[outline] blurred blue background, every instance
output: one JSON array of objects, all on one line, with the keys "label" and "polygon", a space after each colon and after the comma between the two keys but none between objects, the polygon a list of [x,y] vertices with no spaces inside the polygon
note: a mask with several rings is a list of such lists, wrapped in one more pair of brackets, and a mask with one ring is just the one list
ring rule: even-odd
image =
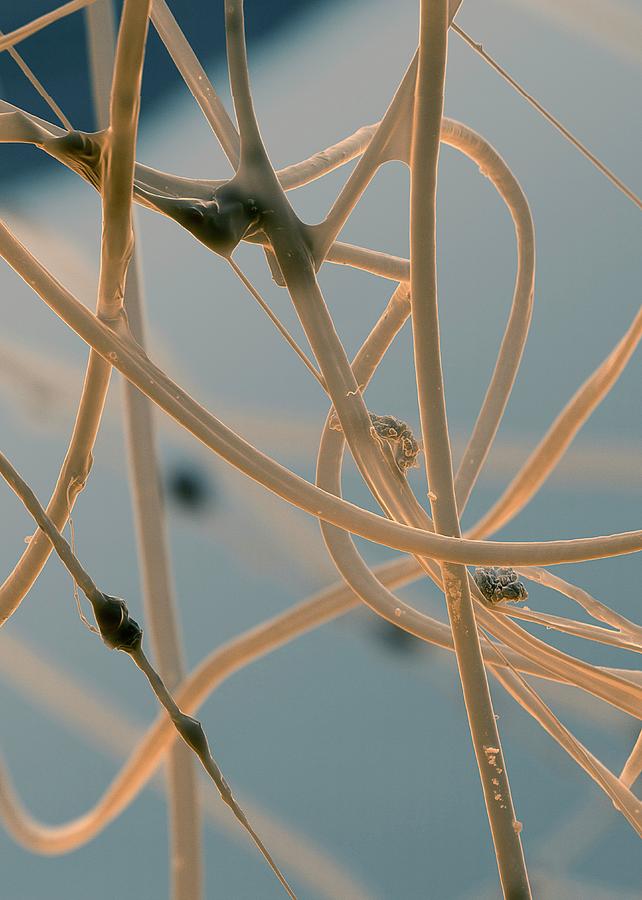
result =
[{"label": "blurred blue background", "polygon": [[[325,626],[232,677],[201,711],[219,763],[236,790],[332,857],[368,897],[442,899],[497,897],[495,868],[453,657],[400,636],[363,610]],[[539,242],[534,322],[520,375],[495,449],[465,516],[468,526],[493,502],[568,398],[620,339],[640,305],[640,221],[638,211],[451,33],[445,111],[483,133],[512,167],[531,203]],[[96,801],[121,764],[117,748],[154,719],[157,710],[143,682],[125,658],[108,652],[79,624],[67,575],[54,559],[0,637],[3,750],[18,788],[32,814],[54,823],[81,814]],[[223,262],[166,219],[139,210],[151,356],[223,421],[305,477],[313,479],[316,445],[328,402]],[[335,580],[315,523],[243,479],[159,415],[162,466],[183,632],[190,668],[218,644]],[[295,162],[381,117],[415,47],[418,4],[261,2],[246,2],[253,87],[264,138],[276,166]],[[636,2],[538,4],[524,0],[486,0],[464,5],[457,20],[639,194],[642,123],[639,106],[642,7]],[[638,898],[642,875],[638,839],[595,786],[498,687],[493,687],[517,810],[538,898]],[[513,225],[490,185],[468,161],[444,147],[440,170],[440,297],[447,400],[456,451],[464,445],[486,388],[510,305],[515,268]],[[56,479],[80,390],[87,349],[4,264],[0,271],[5,316],[0,346],[0,415],[3,448],[44,501]],[[500,534],[507,539],[552,539],[640,528],[642,426],[639,352],[536,500]],[[3,900],[157,898],[168,895],[165,800],[150,787],[90,845],[69,856],[40,859],[21,850],[0,830]],[[93,190],[36,150],[0,146],[3,215],[25,243],[77,297],[93,307],[98,270],[100,205]],[[91,479],[74,512],[78,553],[102,588],[127,598],[140,615],[140,596],[120,415],[120,385],[115,376]],[[151,27],[137,158],[150,165],[189,176],[226,177],[230,168]],[[19,49],[75,125],[92,129],[82,12],[27,40]],[[407,256],[408,173],[396,163],[381,170],[342,234],[350,242]],[[244,900],[279,897],[276,883],[246,840],[210,823],[205,832],[207,896]],[[618,772],[638,733],[634,721],[580,694],[537,683],[560,716],[608,766]],[[326,265],[320,279],[347,351],[354,354],[394,287],[357,271]],[[628,556],[558,570],[622,612],[639,620],[640,559]],[[409,331],[403,331],[368,393],[369,408],[418,424]],[[51,679],[35,660],[55,666],[94,696],[97,710],[117,710],[130,727],[97,739],[69,720],[42,686]],[[229,109],[221,5],[170,4]],[[9,490],[0,491],[0,572],[9,573],[33,527]],[[348,167],[289,195],[305,221],[320,221],[347,175]],[[262,254],[242,246],[238,261],[296,335],[301,336],[286,295],[271,282]],[[6,54],[0,54],[2,97],[49,119],[46,109]],[[546,631],[544,638],[595,663],[634,667],[636,657]],[[2,1],[2,30],[8,32],[49,7]],[[443,603],[430,584],[422,582],[402,594],[423,610],[444,619]],[[569,601],[532,586],[530,607],[583,618]],[[366,504],[365,491],[348,465],[345,494]],[[301,897],[328,897],[291,872]],[[390,558],[382,548],[362,547],[369,560]],[[426,491],[419,470],[410,476],[419,494]]]}]

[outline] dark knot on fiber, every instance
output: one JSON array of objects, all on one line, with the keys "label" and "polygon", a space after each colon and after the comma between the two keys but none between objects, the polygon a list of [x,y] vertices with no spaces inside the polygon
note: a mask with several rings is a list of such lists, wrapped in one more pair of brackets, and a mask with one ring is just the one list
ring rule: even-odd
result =
[{"label": "dark knot on fiber", "polygon": [[120,650],[128,653],[137,650],[141,644],[143,632],[139,624],[130,617],[126,603],[123,599],[102,593],[102,601],[92,602],[95,617],[99,632],[105,644],[112,649]]}]

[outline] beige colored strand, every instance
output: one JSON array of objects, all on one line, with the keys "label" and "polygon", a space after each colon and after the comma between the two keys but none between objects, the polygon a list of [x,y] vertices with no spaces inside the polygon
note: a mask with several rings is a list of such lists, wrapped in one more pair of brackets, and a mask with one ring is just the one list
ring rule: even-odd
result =
[{"label": "beige colored strand", "polygon": [[7,261],[67,324],[145,394],[205,444],[233,465],[296,506],[351,532],[394,549],[415,553],[435,559],[474,565],[551,565],[632,553],[642,549],[642,530],[564,541],[512,542],[473,541],[436,535],[422,528],[400,524],[364,510],[318,489],[260,452],[208,413],[136,348],[130,338],[122,337],[103,323],[47,272],[45,268],[15,239],[5,224],[0,222],[0,253]]},{"label": "beige colored strand", "polygon": [[[184,676],[185,670],[171,566],[165,512],[161,492],[152,404],[125,380],[123,409],[129,468],[129,478],[140,563],[140,576],[145,613],[150,625],[150,637],[159,672],[170,690],[174,690]],[[203,895],[201,820],[196,772],[190,749],[182,744],[175,744],[168,755],[166,773],[167,781],[170,876],[172,900],[199,900]],[[107,128],[109,121],[110,90],[116,49],[112,7],[108,0],[99,0],[86,10],[90,62],[96,119],[100,128]],[[140,251],[135,248],[125,287],[124,305],[132,335],[141,347],[145,347],[144,303]],[[137,243],[136,228],[133,222],[133,236]]]},{"label": "beige colored strand", "polygon": [[0,37],[0,52],[14,46],[25,39],[61,19],[91,4],[95,0],[70,0],[70,1],[21,27],[11,32]]},{"label": "beige colored strand", "polygon": [[[168,690],[163,680],[149,661],[142,647],[142,629],[130,619],[124,601],[101,592],[75,555],[69,544],[54,525],[32,490],[9,461],[4,454],[0,453],[0,474],[11,488],[52,544],[56,553],[78,587],[82,590],[93,609],[99,629],[92,629],[101,635],[108,647],[125,652],[143,673],[160,704],[166,711],[176,731],[201,762],[205,770],[216,786],[222,799],[251,838],[289,897],[296,900],[294,893],[266,847],[236,799],[213,756],[201,723],[184,713]],[[110,629],[117,628],[113,633],[103,631],[99,615],[107,606],[111,610],[105,624]],[[115,643],[112,637],[119,635],[121,626],[128,621],[131,626]],[[113,622],[115,611],[120,617],[117,623]],[[131,627],[134,631],[135,639],[131,642]]]},{"label": "beige colored strand", "polygon": [[[148,3],[125,0],[109,130],[98,138],[104,171],[84,169],[54,141],[63,131],[2,102],[0,139],[35,142],[102,190],[105,218],[98,315],[86,311],[2,225],[0,247],[5,258],[59,316],[93,348],[79,413],[85,437],[72,437],[69,453],[85,454],[85,471],[67,479],[65,519],[76,487],[84,484],[103,402],[88,378],[92,367],[107,376],[112,363],[135,385],[198,439],[250,477],[322,521],[334,562],[362,599],[399,626],[453,649],[466,669],[475,653],[479,678],[462,675],[471,719],[493,729],[492,715],[485,715],[483,658],[517,700],[604,789],[639,831],[640,804],[625,787],[640,772],[642,743],[638,738],[618,782],[562,725],[519,674],[519,670],[579,687],[633,715],[641,715],[642,685],[634,673],[591,666],[540,641],[511,621],[516,617],[617,646],[639,646],[640,628],[570,583],[532,567],[638,551],[642,546],[642,531],[569,541],[514,543],[460,539],[458,519],[490,449],[512,387],[528,331],[534,267],[534,244],[527,203],[506,166],[510,198],[491,176],[514,216],[518,248],[518,274],[511,312],[493,377],[455,482],[453,478],[440,372],[434,253],[423,254],[418,248],[423,240],[434,250],[434,192],[439,141],[445,130],[440,110],[447,29],[459,3],[423,3],[418,79],[411,66],[383,122],[295,166],[275,174],[262,141],[250,91],[241,1],[225,0],[230,81],[241,138],[236,188],[264,201],[263,230],[247,237],[273,251],[317,361],[343,433],[325,434],[332,452],[320,451],[320,490],[265,456],[208,413],[151,362],[132,337],[120,309],[132,242],[131,199],[171,217],[171,198],[199,196],[209,201],[224,182],[203,182],[162,173],[135,163],[137,108]],[[315,269],[324,260],[356,266],[397,281],[411,280],[419,398],[436,530],[389,454],[375,438],[362,394],[365,383],[353,373],[318,284]],[[405,260],[333,240],[381,164],[390,158],[408,158],[414,82],[418,81],[412,156],[412,266]],[[578,430],[616,382],[639,340],[637,318],[625,338],[578,392],[494,508],[473,529],[473,537],[484,537],[518,513],[551,473]],[[610,629],[537,613],[489,609],[462,565],[479,562],[526,567],[523,573],[571,598]],[[199,86],[199,64],[162,0],[155,4],[165,18],[160,34],[233,164],[238,135],[207,79]],[[361,159],[322,226],[306,227],[296,218],[282,190],[314,179],[361,153]],[[506,784],[500,791],[499,812],[488,802],[502,880],[507,896],[528,896],[527,877],[520,863],[518,828],[503,828],[513,814]],[[424,571],[446,591],[454,631],[398,601],[377,576],[392,572],[403,581]],[[389,519],[375,515],[341,500],[339,479],[344,437],[367,485]],[[402,560],[378,572],[365,566],[347,532],[417,554],[418,560]],[[180,729],[185,719],[142,655],[136,660]],[[407,287],[397,289],[389,310],[400,326],[407,315]],[[384,322],[376,337],[381,358],[397,327]],[[76,569],[52,523],[52,538],[81,583],[86,573]],[[475,650],[472,633],[477,634],[470,591],[478,621],[499,644],[481,637]],[[462,642],[459,630],[462,609],[471,614],[468,638]],[[23,585],[38,575],[36,555],[23,571]],[[259,656],[269,643],[269,623],[252,651]],[[21,600],[15,595],[0,611],[7,619]],[[469,129],[459,127],[469,150],[475,139]],[[354,595],[343,589],[343,603],[354,603]],[[269,856],[245,821],[271,865]]]}]

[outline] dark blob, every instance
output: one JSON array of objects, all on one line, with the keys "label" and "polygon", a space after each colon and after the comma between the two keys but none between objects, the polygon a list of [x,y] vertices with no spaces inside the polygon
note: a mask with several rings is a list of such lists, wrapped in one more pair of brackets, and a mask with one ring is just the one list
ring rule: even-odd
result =
[{"label": "dark blob", "polygon": [[135,651],[140,645],[142,640],[142,628],[129,615],[126,603],[123,599],[102,593],[102,602],[92,602],[96,621],[101,636],[104,642],[109,648],[129,652]]},{"label": "dark blob", "polygon": [[378,643],[388,652],[400,656],[406,656],[416,653],[421,647],[422,641],[406,631],[383,619],[380,619],[373,624],[373,632]]},{"label": "dark blob", "polygon": [[175,467],[167,475],[167,492],[170,500],[184,510],[192,512],[199,512],[208,507],[212,501],[212,489],[203,472],[193,465],[183,464]]}]

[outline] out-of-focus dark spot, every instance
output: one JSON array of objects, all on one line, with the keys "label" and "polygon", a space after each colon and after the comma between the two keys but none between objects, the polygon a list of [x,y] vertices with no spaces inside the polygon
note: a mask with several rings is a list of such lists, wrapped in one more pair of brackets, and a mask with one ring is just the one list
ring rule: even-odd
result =
[{"label": "out-of-focus dark spot", "polygon": [[212,506],[215,498],[213,489],[206,475],[196,466],[189,464],[175,465],[167,474],[167,490],[168,500],[185,511],[194,512],[201,512]]},{"label": "out-of-focus dark spot", "polygon": [[387,651],[394,654],[407,656],[416,654],[422,647],[422,641],[411,634],[382,619],[380,619],[372,624],[372,630],[377,643]]}]

